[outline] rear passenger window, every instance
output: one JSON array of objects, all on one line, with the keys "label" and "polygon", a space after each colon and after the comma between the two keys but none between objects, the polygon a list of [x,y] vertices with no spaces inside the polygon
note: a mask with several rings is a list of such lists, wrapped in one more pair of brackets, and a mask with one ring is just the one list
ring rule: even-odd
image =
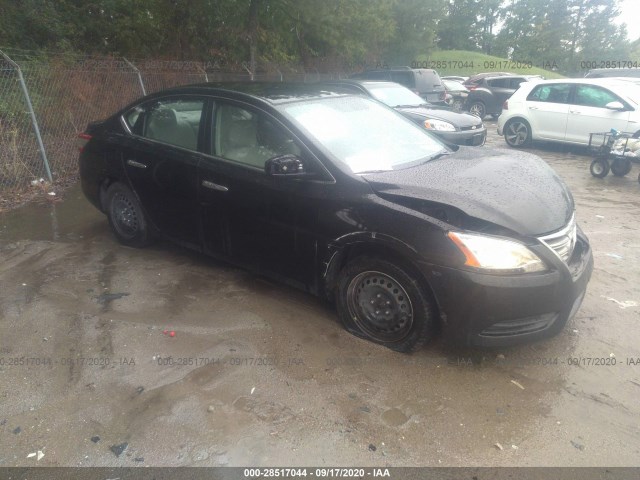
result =
[{"label": "rear passenger window", "polygon": [[255,112],[239,107],[224,104],[217,107],[215,119],[215,140],[214,151],[216,156],[250,166],[264,170],[265,164],[267,160],[276,156],[288,154],[301,156],[301,150],[294,141],[290,134],[280,125],[263,113]]},{"label": "rear passenger window", "polygon": [[532,101],[552,103],[567,103],[569,98],[570,88],[571,88],[569,84],[548,84],[544,85],[540,85],[534,88],[527,98],[528,101]]},{"label": "rear passenger window", "polygon": [[191,150],[197,150],[198,142],[198,137],[204,106],[204,99],[178,99],[174,98],[161,100],[151,105],[146,111],[143,136],[150,139]]},{"label": "rear passenger window", "polygon": [[497,78],[499,79],[495,79],[487,80],[487,84],[492,87],[503,88],[509,88],[510,86],[510,79],[508,78]]},{"label": "rear passenger window", "polygon": [[391,81],[398,83],[408,88],[413,89],[415,88],[415,79],[413,71],[390,71]]}]

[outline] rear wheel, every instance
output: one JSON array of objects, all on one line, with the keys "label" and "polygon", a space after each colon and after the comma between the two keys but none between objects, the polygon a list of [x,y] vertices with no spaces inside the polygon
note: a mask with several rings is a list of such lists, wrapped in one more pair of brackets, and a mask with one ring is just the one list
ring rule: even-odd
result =
[{"label": "rear wheel", "polygon": [[606,159],[598,158],[593,160],[590,167],[590,171],[593,176],[599,178],[603,178],[607,176],[609,172],[610,168],[608,161]]},{"label": "rear wheel", "polygon": [[407,353],[417,350],[427,343],[433,335],[435,310],[434,304],[429,294],[410,271],[398,265],[376,257],[360,256],[348,263],[340,273],[337,286],[336,297],[339,315],[346,329],[353,334],[383,345],[393,350]]},{"label": "rear wheel", "polygon": [[531,144],[531,128],[527,121],[520,119],[513,119],[508,121],[504,128],[504,137],[507,144],[512,147],[517,148],[523,148]]},{"label": "rear wheel", "polygon": [[114,183],[108,189],[105,197],[106,203],[106,211],[110,226],[113,233],[119,242],[125,245],[133,247],[143,247],[149,244],[153,241],[153,233],[151,229],[147,218],[135,194],[127,187],[121,183]]},{"label": "rear wheel", "polygon": [[626,175],[630,172],[632,168],[632,164],[630,160],[626,158],[616,158],[611,165],[611,172],[616,176],[622,177]]},{"label": "rear wheel", "polygon": [[478,101],[474,101],[470,106],[469,109],[469,113],[479,117],[481,119],[485,118],[486,112],[486,108],[483,102]]}]

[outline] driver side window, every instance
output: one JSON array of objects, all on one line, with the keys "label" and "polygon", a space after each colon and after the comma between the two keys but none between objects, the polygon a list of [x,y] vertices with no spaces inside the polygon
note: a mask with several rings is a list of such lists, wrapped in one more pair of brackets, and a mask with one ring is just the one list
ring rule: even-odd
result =
[{"label": "driver side window", "polygon": [[292,154],[300,156],[301,150],[287,131],[264,113],[250,111],[244,108],[231,105],[220,104],[216,110],[215,119],[214,152],[216,156],[232,161],[264,170],[265,162],[269,159],[279,155]]}]

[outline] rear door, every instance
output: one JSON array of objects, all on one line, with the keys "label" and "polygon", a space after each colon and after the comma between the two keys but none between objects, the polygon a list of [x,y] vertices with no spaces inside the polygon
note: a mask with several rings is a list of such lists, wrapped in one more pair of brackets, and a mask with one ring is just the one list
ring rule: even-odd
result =
[{"label": "rear door", "polygon": [[607,103],[618,102],[627,105],[622,99],[609,90],[600,86],[584,84],[576,84],[573,98],[570,105],[566,135],[566,141],[579,144],[589,144],[589,133],[608,131],[613,128],[623,132],[627,129],[630,111],[619,111],[606,108]]},{"label": "rear door", "polygon": [[488,84],[492,93],[490,100],[486,106],[489,113],[501,113],[504,101],[511,97],[511,96],[519,86],[519,82],[514,82],[515,79],[506,76],[501,78],[496,78],[487,80],[487,84]]},{"label": "rear door", "polygon": [[527,97],[525,102],[526,108],[526,117],[529,121],[535,139],[559,141],[564,141],[567,129],[569,106],[569,99],[571,95],[572,85],[568,83],[555,83],[553,84],[540,84],[534,87]]},{"label": "rear door", "polygon": [[201,158],[202,134],[201,123],[207,99],[197,96],[168,96],[140,106],[125,114],[124,119],[132,134],[125,139],[122,151],[122,159],[128,179],[153,224],[166,236],[179,243],[196,248],[200,247],[198,198],[197,193],[197,165]]}]

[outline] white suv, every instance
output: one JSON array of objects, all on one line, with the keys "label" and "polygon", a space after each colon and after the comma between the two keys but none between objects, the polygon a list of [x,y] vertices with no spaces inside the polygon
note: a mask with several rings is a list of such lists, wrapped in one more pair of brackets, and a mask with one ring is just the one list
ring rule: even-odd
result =
[{"label": "white suv", "polygon": [[507,144],[513,147],[526,147],[533,141],[550,141],[581,145],[588,145],[590,133],[608,131],[613,128],[623,132],[640,133],[640,86],[631,82],[615,79],[586,79],[563,79],[526,82],[504,103],[497,127],[499,135],[504,135]]}]

